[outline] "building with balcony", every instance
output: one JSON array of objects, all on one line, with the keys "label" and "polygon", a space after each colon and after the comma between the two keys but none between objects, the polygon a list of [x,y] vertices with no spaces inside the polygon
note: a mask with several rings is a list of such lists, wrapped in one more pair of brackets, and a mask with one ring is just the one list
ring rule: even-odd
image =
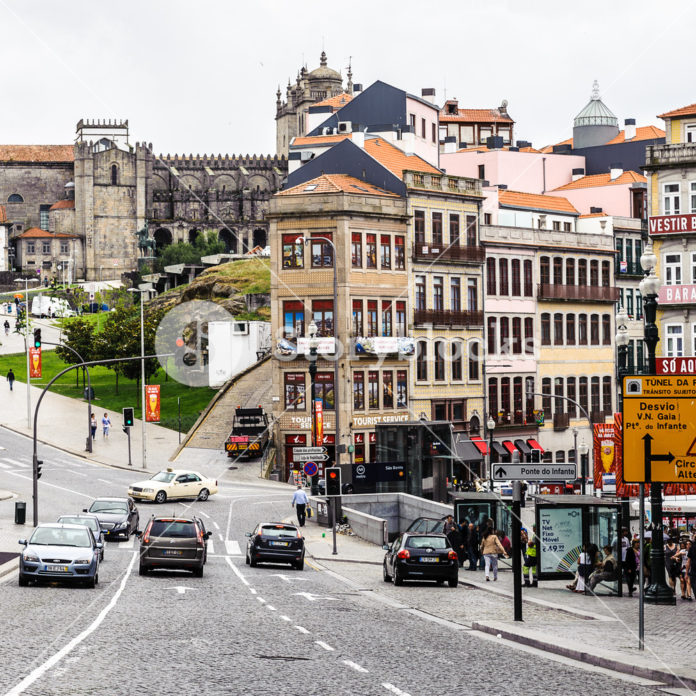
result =
[{"label": "building with balcony", "polygon": [[449,137],[461,148],[472,146],[485,145],[490,137],[499,137],[502,145],[510,145],[513,141],[514,122],[507,112],[507,101],[503,100],[499,108],[460,108],[457,99],[449,99],[444,104],[439,115],[441,148],[444,152],[444,144]]}]

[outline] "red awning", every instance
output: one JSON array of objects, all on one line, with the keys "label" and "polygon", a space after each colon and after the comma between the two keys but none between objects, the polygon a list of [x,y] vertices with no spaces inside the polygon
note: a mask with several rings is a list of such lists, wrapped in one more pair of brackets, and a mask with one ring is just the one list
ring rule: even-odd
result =
[{"label": "red awning", "polygon": [[503,441],[502,443],[503,445],[508,451],[511,454],[517,450],[514,444],[510,441]]},{"label": "red awning", "polygon": [[481,453],[481,454],[486,455],[488,454],[488,448],[486,444],[481,437],[475,436],[471,436],[471,440],[473,443]]},{"label": "red awning", "polygon": [[532,439],[527,439],[527,444],[534,449],[538,450],[543,454],[545,451],[539,444],[536,440]]}]

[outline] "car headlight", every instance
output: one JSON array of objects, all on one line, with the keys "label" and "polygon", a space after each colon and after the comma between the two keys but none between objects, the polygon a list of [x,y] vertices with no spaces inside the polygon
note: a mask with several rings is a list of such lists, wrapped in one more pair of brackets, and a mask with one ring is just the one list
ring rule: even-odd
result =
[{"label": "car headlight", "polygon": [[39,557],[34,553],[25,551],[23,555],[23,560],[26,561],[35,562],[39,562]]},{"label": "car headlight", "polygon": [[92,561],[92,558],[86,558],[84,559],[79,559],[74,561],[75,566],[76,565],[90,565]]},{"label": "car headlight", "polygon": [[126,526],[126,523],[124,522],[117,522],[119,523],[115,523],[113,529],[116,530],[121,529]]},{"label": "car headlight", "polygon": [[150,488],[143,488],[142,491],[144,493],[150,493],[154,492],[154,489]]}]

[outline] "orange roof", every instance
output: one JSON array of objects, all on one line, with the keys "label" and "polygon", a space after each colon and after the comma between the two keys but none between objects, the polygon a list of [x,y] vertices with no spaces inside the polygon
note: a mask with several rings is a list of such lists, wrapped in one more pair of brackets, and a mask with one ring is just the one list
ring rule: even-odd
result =
[{"label": "orange roof", "polygon": [[75,204],[74,200],[70,200],[66,199],[67,200],[62,200],[55,203],[49,208],[49,211],[64,209],[71,209],[75,208]]},{"label": "orange roof", "polygon": [[349,133],[350,134],[338,134],[314,136],[299,137],[295,137],[291,143],[290,147],[313,145],[325,146],[334,145],[346,139],[351,139],[353,134]]},{"label": "orange roof", "polygon": [[5,223],[7,222],[6,209],[4,205],[0,205],[0,223]]},{"label": "orange roof", "polygon": [[542,148],[541,151],[543,153],[552,153],[554,147],[562,145],[568,145],[573,146],[573,137],[567,139],[553,145],[549,145]]},{"label": "orange roof", "polygon": [[54,233],[35,227],[33,227],[26,230],[21,234],[16,237],[19,238],[75,238],[78,236],[65,233]]},{"label": "orange roof", "polygon": [[663,118],[661,119],[683,116],[687,116],[696,115],[696,103],[690,105],[679,108],[675,110],[658,115],[658,118]]},{"label": "orange roof", "polygon": [[606,173],[602,174],[585,176],[557,188],[553,191],[558,191],[585,188],[625,184],[629,184],[647,181],[646,177],[639,173],[632,171],[626,171],[614,180],[611,180],[611,173]]},{"label": "orange roof", "polygon": [[610,215],[608,213],[600,212],[601,213],[597,213],[583,214],[578,217],[581,218],[585,218],[602,217],[606,217]]},{"label": "orange roof", "polygon": [[11,161],[26,162],[74,162],[74,151],[72,145],[0,145],[0,161],[5,162]]},{"label": "orange roof", "polygon": [[371,184],[348,175],[342,174],[324,174],[311,180],[281,192],[277,195],[299,195],[333,193],[347,193],[359,195],[374,195],[394,197],[398,197],[397,195],[377,187]]},{"label": "orange roof", "polygon": [[342,93],[315,103],[310,106],[329,106],[338,109],[345,105],[353,99],[353,95],[344,92]]},{"label": "orange roof", "polygon": [[502,115],[498,109],[466,109],[458,108],[458,114],[447,114],[443,106],[439,116],[440,121],[453,121],[476,122],[508,122],[512,123],[514,121],[507,115]]},{"label": "orange roof", "polygon": [[396,176],[402,180],[404,170],[438,174],[443,173],[417,155],[409,155],[380,137],[374,138],[366,138],[364,146],[365,151]]},{"label": "orange roof", "polygon": [[567,213],[577,214],[578,212],[574,206],[565,198],[540,194],[533,194],[502,189],[498,191],[498,201],[502,205],[518,208],[527,208],[539,210],[549,210]]},{"label": "orange roof", "polygon": [[[638,127],[636,129],[636,133],[635,137],[631,139],[631,142],[643,140],[662,138],[665,136],[665,131],[655,126]],[[616,137],[606,143],[606,145],[611,145],[625,142],[625,130],[621,130]]]}]

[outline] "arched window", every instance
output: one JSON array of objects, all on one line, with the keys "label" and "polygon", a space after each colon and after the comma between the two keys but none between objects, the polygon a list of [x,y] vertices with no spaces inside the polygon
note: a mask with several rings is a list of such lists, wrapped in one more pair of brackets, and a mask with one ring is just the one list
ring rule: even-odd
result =
[{"label": "arched window", "polygon": [[487,293],[489,296],[493,296],[497,294],[496,289],[496,260],[493,258],[487,258]]},{"label": "arched window", "polygon": [[111,185],[117,185],[118,183],[118,177],[119,173],[118,169],[118,165],[114,164],[112,164],[110,169]]},{"label": "arched window", "polygon": [[487,332],[488,354],[491,355],[497,353],[496,334],[496,330],[497,318],[488,316],[488,320]]},{"label": "arched window", "polygon": [[563,345],[563,313],[554,313],[554,345]]},{"label": "arched window", "polygon": [[512,352],[516,354],[522,354],[522,321],[521,317],[513,317],[512,322]]},{"label": "arched window", "polygon": [[488,387],[488,398],[489,416],[493,418],[497,423],[498,419],[498,380],[497,378],[489,378]]},{"label": "arched window", "polygon": [[525,354],[532,355],[534,354],[534,322],[532,317],[526,317],[524,321],[524,328]]},{"label": "arched window", "polygon": [[559,285],[563,285],[563,261],[562,257],[554,257],[553,262],[553,280],[554,284]]},{"label": "arched window", "polygon": [[437,381],[445,381],[445,344],[441,341],[436,341],[434,344],[434,379]]},{"label": "arched window", "polygon": [[20,194],[14,193],[9,196],[7,200],[8,203],[24,203],[24,199],[23,198]]},{"label": "arched window", "polygon": [[566,285],[575,285],[575,260],[571,258],[566,258]]},{"label": "arched window", "polygon": [[453,341],[451,344],[451,360],[452,380],[457,381],[461,381],[463,378],[463,343],[460,341]]},{"label": "arched window", "polygon": [[566,315],[566,345],[575,345],[575,313],[570,313]]},{"label": "arched window", "polygon": [[480,378],[479,363],[480,365],[480,343],[477,341],[471,341],[469,345],[468,370],[469,368],[469,381],[478,381]]},{"label": "arched window", "polygon": [[533,283],[532,260],[524,260],[524,295],[527,297],[533,297]]},{"label": "arched window", "polygon": [[419,341],[417,345],[416,368],[416,379],[419,381],[427,381],[428,377],[427,358],[427,343],[424,341]]},{"label": "arched window", "polygon": [[551,338],[550,317],[550,313],[542,313],[541,318],[541,345],[551,345]]}]

